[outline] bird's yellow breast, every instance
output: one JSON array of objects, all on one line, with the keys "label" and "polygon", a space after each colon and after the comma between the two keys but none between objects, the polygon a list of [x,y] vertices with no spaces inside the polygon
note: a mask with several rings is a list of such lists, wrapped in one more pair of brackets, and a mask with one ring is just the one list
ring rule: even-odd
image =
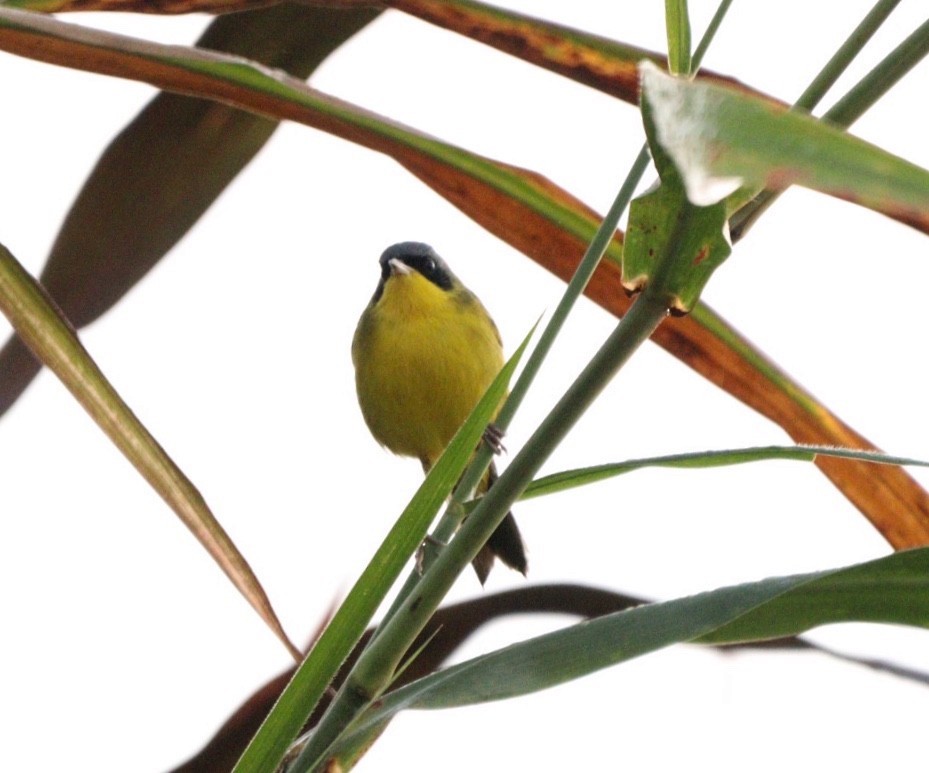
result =
[{"label": "bird's yellow breast", "polygon": [[419,458],[426,467],[432,466],[503,365],[503,355],[497,328],[477,298],[460,285],[446,291],[415,272],[407,275],[393,275],[386,282],[380,297],[365,310],[355,334],[352,349],[358,395],[362,413],[375,439],[397,454]]}]

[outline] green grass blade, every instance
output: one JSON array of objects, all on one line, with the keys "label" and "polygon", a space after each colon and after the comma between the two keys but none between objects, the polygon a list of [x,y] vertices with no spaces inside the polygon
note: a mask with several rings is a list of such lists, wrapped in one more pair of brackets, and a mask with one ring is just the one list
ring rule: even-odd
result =
[{"label": "green grass blade", "polygon": [[358,724],[357,731],[405,708],[449,708],[520,696],[570,681],[670,645],[684,642],[731,643],[797,634],[823,624],[858,621],[929,627],[929,548],[897,553],[866,563],[840,569],[770,579],[725,588],[667,602],[650,604],[577,624],[481,656],[423,678],[388,695]]},{"label": "green grass blade", "polygon": [[929,466],[929,461],[889,455],[877,451],[839,448],[829,446],[795,445],[755,447],[686,453],[643,458],[570,470],[551,474],[535,480],[526,490],[520,499],[528,499],[568,490],[601,481],[646,468],[701,469],[773,460],[789,460],[813,462],[819,456],[843,459],[851,459],[878,464],[909,466]]}]

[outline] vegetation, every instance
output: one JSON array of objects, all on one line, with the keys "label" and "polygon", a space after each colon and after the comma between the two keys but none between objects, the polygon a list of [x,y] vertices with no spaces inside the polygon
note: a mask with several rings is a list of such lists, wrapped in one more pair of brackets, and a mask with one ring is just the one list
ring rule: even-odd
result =
[{"label": "vegetation", "polygon": [[[641,114],[646,144],[636,158],[626,137],[622,157],[634,160],[605,217],[538,173],[497,161],[309,87],[303,82],[325,59],[382,12],[347,0],[316,5],[181,0],[153,5],[131,1],[8,0],[0,5],[0,50],[69,68],[147,83],[163,90],[107,148],[70,210],[36,282],[9,249],[0,247],[0,306],[19,335],[0,352],[0,411],[13,406],[44,363],[185,524],[299,664],[243,706],[241,727],[227,728],[185,770],[272,771],[316,770],[333,758],[347,770],[403,709],[459,707],[532,694],[678,643],[809,650],[798,634],[831,622],[874,622],[916,627],[929,626],[929,498],[903,467],[927,463],[882,453],[800,386],[700,299],[724,262],[738,260],[741,239],[769,213],[788,186],[800,186],[871,210],[929,235],[929,171],[844,132],[919,62],[929,47],[929,22],[918,27],[817,118],[811,114],[899,3],[879,0],[790,110],[776,97],[699,66],[731,3],[723,1],[699,43],[692,46],[687,2],[666,2],[667,55],[466,0],[396,0],[383,5],[496,48],[614,97]],[[189,475],[172,459],[95,362],[74,333],[104,315],[164,257],[268,141],[280,120],[303,124],[386,155],[481,227],[567,282],[559,305],[517,349],[507,367],[400,515],[305,657],[282,625],[262,584]],[[743,582],[650,604],[609,589],[545,583],[449,605],[449,590],[513,503],[589,486],[615,497],[606,480],[648,468],[711,468],[771,460],[811,461],[897,552],[852,564]],[[597,462],[554,474],[543,467],[591,406],[649,338],[715,385],[780,426],[797,443]],[[546,376],[544,365],[582,294],[620,319],[556,404],[510,455],[497,484],[478,502],[468,502],[492,452],[472,453],[501,394],[511,393],[497,424],[505,431]],[[46,12],[102,10],[218,13],[195,48],[166,46],[74,25]],[[591,618],[443,667],[448,655],[487,621],[515,612],[557,612]],[[300,352],[327,378],[335,366],[326,361],[328,327],[318,326]],[[348,492],[318,493],[316,518],[337,517]],[[241,409],[259,414],[273,397],[275,370],[267,363],[268,391]],[[318,261],[331,282],[356,254]],[[661,182],[643,193],[640,183],[651,158]],[[255,297],[246,304],[251,315],[275,304],[275,298]],[[423,569],[401,577],[422,546]],[[282,330],[274,335],[304,342],[308,333]],[[354,167],[346,172],[355,186],[367,179]],[[364,255],[372,288],[374,256]],[[634,405],[631,410],[658,411],[661,405]],[[340,591],[337,584],[322,590],[327,600]],[[337,181],[311,180],[322,191]],[[309,719],[316,731],[301,736]]]}]

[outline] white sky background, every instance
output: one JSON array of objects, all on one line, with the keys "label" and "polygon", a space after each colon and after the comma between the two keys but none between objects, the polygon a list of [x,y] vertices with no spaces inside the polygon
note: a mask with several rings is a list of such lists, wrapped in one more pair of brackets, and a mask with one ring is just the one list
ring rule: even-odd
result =
[{"label": "white sky background", "polygon": [[[394,458],[371,441],[356,405],[349,348],[354,326],[377,281],[377,257],[388,244],[410,239],[430,242],[491,310],[510,350],[560,295],[562,283],[479,228],[388,159],[302,126],[285,125],[188,237],[122,303],[81,337],[110,380],[200,490],[261,579],[288,631],[301,643],[350,586],[421,479],[419,463]],[[4,595],[0,767],[5,770],[163,771],[194,753],[250,692],[289,664],[286,653],[184,528],[46,371],[0,425],[0,579]],[[408,713],[397,719],[358,770],[577,769],[753,768],[912,769],[923,754],[927,689],[813,655],[725,655],[677,647],[528,698],[448,713]],[[847,422],[890,452],[928,458],[923,294],[929,280],[925,237],[873,213],[805,191],[792,191],[772,209],[711,281],[703,298]],[[766,576],[833,567],[886,554],[888,546],[811,465],[782,462],[703,472],[651,471],[518,507],[516,513],[530,551],[530,583],[575,581],[662,599]],[[632,107],[418,21],[389,12],[332,57],[310,81],[321,89],[478,152],[539,171],[604,212],[644,138]],[[37,274],[64,214],[102,148],[154,93],[148,86],[59,69],[0,53],[4,119],[0,137],[0,240]],[[653,454],[789,442],[782,431],[698,377],[655,346],[646,345],[546,466],[547,471]],[[704,64],[787,100],[793,100],[871,4],[870,2],[736,3]],[[515,451],[615,323],[608,315],[583,300],[506,442]],[[505,5],[651,49],[664,49],[663,2],[512,2]],[[854,128],[854,132],[924,167],[929,165],[924,110],[929,68],[924,62]],[[819,641],[929,669],[925,631],[839,625],[811,635]],[[179,43],[194,41],[206,19],[89,15],[66,16],[66,21]],[[837,96],[921,21],[926,6],[905,2],[836,91]],[[503,622],[478,637],[461,658],[565,622]],[[716,5],[692,1],[695,42]],[[487,590],[520,586],[523,578],[498,567]],[[452,591],[456,600],[482,593],[469,572]]]}]

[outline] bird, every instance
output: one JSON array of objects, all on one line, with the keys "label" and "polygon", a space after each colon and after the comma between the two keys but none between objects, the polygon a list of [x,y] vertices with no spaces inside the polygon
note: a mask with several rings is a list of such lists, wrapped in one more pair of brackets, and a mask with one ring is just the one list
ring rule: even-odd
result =
[{"label": "bird", "polygon": [[[430,245],[413,241],[394,244],[379,256],[380,276],[375,292],[361,316],[351,344],[358,400],[363,417],[374,439],[394,454],[419,459],[425,474],[433,466],[504,364],[502,341],[496,325],[476,295],[467,289]],[[496,558],[526,576],[528,564],[525,547],[514,517],[510,511],[471,563],[483,586]],[[482,493],[498,478],[492,462],[478,490]]]}]

